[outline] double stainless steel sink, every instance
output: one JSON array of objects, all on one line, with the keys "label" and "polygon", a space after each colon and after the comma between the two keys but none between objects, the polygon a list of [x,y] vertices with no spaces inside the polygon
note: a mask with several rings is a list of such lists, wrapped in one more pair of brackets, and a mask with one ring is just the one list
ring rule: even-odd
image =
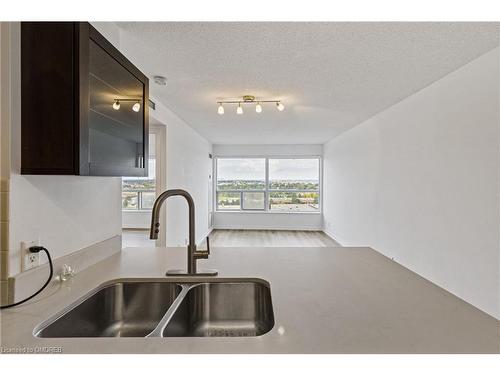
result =
[{"label": "double stainless steel sink", "polygon": [[209,279],[172,279],[123,279],[112,281],[102,285],[35,328],[34,335],[42,338],[57,337],[227,337],[260,336],[270,331],[274,325],[274,318],[269,283],[260,279]]}]

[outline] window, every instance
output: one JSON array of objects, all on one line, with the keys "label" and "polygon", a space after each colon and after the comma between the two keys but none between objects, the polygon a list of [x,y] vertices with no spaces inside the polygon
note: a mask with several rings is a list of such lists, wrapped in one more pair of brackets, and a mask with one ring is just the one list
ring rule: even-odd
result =
[{"label": "window", "polygon": [[269,159],[269,210],[272,211],[290,212],[319,211],[319,189],[320,183],[319,178],[320,172],[319,163],[319,159]]},{"label": "window", "polygon": [[320,212],[320,160],[317,156],[308,158],[216,158],[216,206],[218,211],[254,211],[277,212]]},{"label": "window", "polygon": [[265,192],[243,192],[242,207],[243,210],[261,210],[265,209]]},{"label": "window", "polygon": [[216,193],[217,197],[217,209],[224,210],[265,210],[266,168],[266,159],[262,158],[224,158],[222,159],[217,159],[216,167],[217,179]]},{"label": "window", "polygon": [[155,143],[156,139],[155,134],[149,134],[149,140],[150,150],[149,154],[148,167],[149,173],[148,177],[122,177],[122,209],[127,211],[148,210],[152,210],[153,205],[156,197],[156,170]]}]

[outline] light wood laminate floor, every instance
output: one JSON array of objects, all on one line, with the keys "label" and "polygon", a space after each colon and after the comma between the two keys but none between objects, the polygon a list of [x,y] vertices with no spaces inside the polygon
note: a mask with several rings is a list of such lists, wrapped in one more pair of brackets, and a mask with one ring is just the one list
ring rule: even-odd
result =
[{"label": "light wood laminate floor", "polygon": [[321,231],[261,230],[214,230],[210,235],[211,246],[216,247],[340,247],[338,243]]},{"label": "light wood laminate floor", "polygon": [[149,230],[145,229],[144,230],[140,229],[122,229],[122,248],[131,247],[155,247],[156,240],[149,240]]},{"label": "light wood laminate floor", "polygon": [[[321,231],[298,231],[276,230],[214,230],[210,235],[211,246],[216,247],[339,247],[340,245]],[[149,230],[123,230],[122,235],[122,247],[144,247],[155,246],[155,241],[149,240]]]}]

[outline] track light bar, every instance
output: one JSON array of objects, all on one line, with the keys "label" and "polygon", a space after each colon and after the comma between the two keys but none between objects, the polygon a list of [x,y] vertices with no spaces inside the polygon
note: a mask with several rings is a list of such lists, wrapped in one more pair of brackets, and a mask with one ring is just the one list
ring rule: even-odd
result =
[{"label": "track light bar", "polygon": [[121,106],[120,103],[123,102],[135,102],[135,104],[133,104],[132,109],[135,112],[139,112],[141,107],[141,101],[142,99],[119,98],[115,98],[112,106],[114,110],[119,110]]},{"label": "track light bar", "polygon": [[261,103],[275,103],[278,110],[283,111],[285,107],[281,101],[282,100],[256,100],[255,96],[251,95],[245,95],[239,100],[221,100],[217,101],[218,106],[217,109],[217,114],[222,115],[225,113],[223,104],[237,104],[236,114],[243,114],[243,109],[242,104],[256,104],[255,109],[256,113],[262,113],[263,108]]}]

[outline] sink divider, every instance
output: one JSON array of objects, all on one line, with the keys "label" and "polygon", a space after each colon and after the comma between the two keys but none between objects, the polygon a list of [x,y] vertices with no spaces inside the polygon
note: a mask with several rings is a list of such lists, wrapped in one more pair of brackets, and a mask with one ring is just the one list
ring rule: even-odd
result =
[{"label": "sink divider", "polygon": [[163,337],[163,332],[165,328],[168,324],[189,291],[193,288],[204,283],[199,283],[189,284],[179,283],[182,289],[181,291],[169,308],[167,310],[162,318],[157,325],[154,330],[147,335],[146,338],[153,337]]}]

